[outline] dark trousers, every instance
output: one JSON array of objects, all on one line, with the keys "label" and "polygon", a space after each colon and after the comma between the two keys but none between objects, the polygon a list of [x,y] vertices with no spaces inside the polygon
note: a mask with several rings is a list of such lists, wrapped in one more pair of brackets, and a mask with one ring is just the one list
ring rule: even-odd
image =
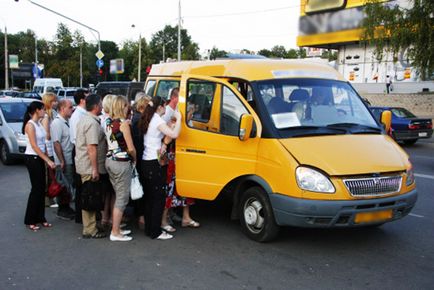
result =
[{"label": "dark trousers", "polygon": [[75,198],[74,202],[75,210],[75,222],[80,224],[82,223],[81,204],[81,194],[82,186],[81,177],[80,175],[76,173],[75,166],[75,145],[72,152],[73,168],[74,183],[75,189]]},{"label": "dark trousers", "polygon": [[161,223],[166,197],[165,186],[165,182],[163,179],[162,168],[157,160],[146,161],[142,160],[142,175],[145,203],[145,234],[149,236],[153,239],[157,238],[162,232],[161,227]]},{"label": "dark trousers", "polygon": [[25,216],[24,223],[27,225],[31,225],[46,222],[45,215],[45,199],[46,177],[45,162],[39,157],[35,155],[25,155],[25,163],[28,170],[31,183],[31,191],[29,195]]}]

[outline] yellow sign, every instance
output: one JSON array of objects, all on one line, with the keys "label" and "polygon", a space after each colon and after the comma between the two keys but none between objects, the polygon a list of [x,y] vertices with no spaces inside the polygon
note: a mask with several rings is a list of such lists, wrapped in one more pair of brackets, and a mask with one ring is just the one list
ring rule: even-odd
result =
[{"label": "yellow sign", "polygon": [[326,1],[322,0],[306,0],[305,13],[310,13],[322,11],[333,9],[343,8],[345,5],[346,0],[330,0]]},{"label": "yellow sign", "polygon": [[98,50],[96,54],[95,54],[98,59],[102,59],[104,57],[104,53],[100,50]]},{"label": "yellow sign", "polygon": [[393,213],[391,209],[390,210],[371,212],[360,213],[356,214],[354,222],[357,224],[362,223],[379,222],[387,220],[392,218],[393,217]]}]

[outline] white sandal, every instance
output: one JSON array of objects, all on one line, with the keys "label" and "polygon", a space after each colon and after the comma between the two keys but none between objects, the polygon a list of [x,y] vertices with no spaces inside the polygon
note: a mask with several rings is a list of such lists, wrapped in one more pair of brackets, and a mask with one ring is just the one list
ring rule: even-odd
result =
[{"label": "white sandal", "polygon": [[176,231],[176,229],[170,225],[164,225],[166,226],[161,226],[162,229],[167,232],[171,233]]},{"label": "white sandal", "polygon": [[182,223],[182,227],[189,227],[196,228],[200,227],[200,224],[197,222],[193,220],[190,221],[185,223],[183,221]]}]

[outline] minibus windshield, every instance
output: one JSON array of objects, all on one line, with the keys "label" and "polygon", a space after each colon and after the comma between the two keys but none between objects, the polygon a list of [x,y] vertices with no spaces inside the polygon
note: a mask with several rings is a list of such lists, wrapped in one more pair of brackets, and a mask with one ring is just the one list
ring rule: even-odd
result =
[{"label": "minibus windshield", "polygon": [[362,101],[354,90],[348,83],[340,81],[319,79],[278,79],[255,82],[254,87],[255,93],[263,104],[275,128],[282,132],[287,131],[290,133],[283,134],[295,137],[307,135],[352,134],[380,134],[382,131]]}]

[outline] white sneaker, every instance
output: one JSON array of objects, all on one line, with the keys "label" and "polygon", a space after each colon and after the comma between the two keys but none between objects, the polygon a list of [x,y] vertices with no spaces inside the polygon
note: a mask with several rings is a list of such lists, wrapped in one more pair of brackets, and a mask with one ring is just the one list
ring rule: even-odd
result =
[{"label": "white sneaker", "polygon": [[133,238],[129,236],[121,236],[121,237],[110,234],[110,241],[131,241]]},{"label": "white sneaker", "polygon": [[173,238],[173,235],[166,233],[168,232],[163,231],[156,239],[161,240],[167,240]]},{"label": "white sneaker", "polygon": [[123,236],[131,234],[131,230],[120,230],[121,235],[125,235]]}]

